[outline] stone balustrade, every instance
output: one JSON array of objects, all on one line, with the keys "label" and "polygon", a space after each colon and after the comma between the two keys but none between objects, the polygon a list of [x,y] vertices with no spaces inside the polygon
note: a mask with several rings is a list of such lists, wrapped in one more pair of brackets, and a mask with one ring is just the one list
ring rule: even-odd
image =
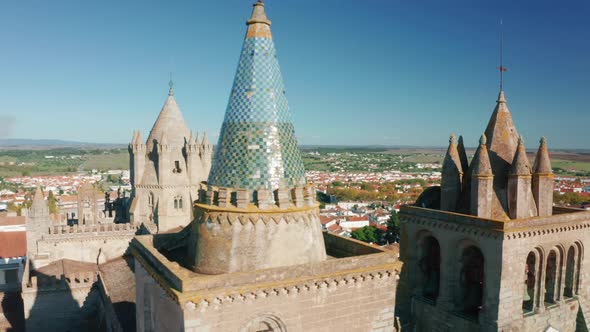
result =
[{"label": "stone balustrade", "polygon": [[199,192],[199,203],[226,208],[232,208],[245,209],[249,208],[253,205],[262,210],[277,209],[284,210],[294,208],[312,207],[317,205],[315,187],[310,184],[303,187],[289,188],[282,188],[272,191],[265,189],[261,189],[253,191],[241,188],[230,188],[211,186],[203,183],[200,187]]}]

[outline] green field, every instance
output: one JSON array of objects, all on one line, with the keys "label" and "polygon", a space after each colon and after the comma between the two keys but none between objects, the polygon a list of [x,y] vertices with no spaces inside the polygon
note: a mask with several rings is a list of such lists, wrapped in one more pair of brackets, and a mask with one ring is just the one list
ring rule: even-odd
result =
[{"label": "green field", "polygon": [[82,167],[84,171],[90,171],[94,169],[101,171],[110,170],[124,170],[129,168],[129,154],[126,152],[117,152],[113,153],[92,155],[87,156],[85,161]]},{"label": "green field", "polygon": [[557,174],[566,174],[582,176],[590,176],[590,162],[581,161],[577,161],[563,160],[558,159],[551,161],[553,170]]}]

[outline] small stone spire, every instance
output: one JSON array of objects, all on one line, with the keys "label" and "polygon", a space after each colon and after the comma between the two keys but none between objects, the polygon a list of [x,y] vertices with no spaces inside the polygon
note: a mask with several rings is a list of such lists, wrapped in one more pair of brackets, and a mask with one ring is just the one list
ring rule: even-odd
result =
[{"label": "small stone spire", "polygon": [[493,174],[487,147],[486,145],[487,141],[485,134],[480,137],[480,144],[472,162],[472,168],[470,195],[470,214],[483,218],[492,218],[493,186],[494,176]]},{"label": "small stone spire", "polygon": [[481,135],[479,143],[480,143],[478,150],[477,150],[472,162],[473,171],[472,174],[475,175],[493,175],[487,148],[486,143],[487,145],[487,139],[485,134]]},{"label": "small stone spire", "polygon": [[508,214],[511,219],[517,219],[533,217],[538,215],[537,207],[533,195],[532,186],[531,171],[522,136],[519,137],[517,149],[509,173],[507,188]]},{"label": "small stone spire", "polygon": [[540,145],[536,157],[533,169],[532,189],[539,216],[548,216],[552,215],[553,209],[553,199],[554,177],[552,170],[547,144],[547,140],[543,137],[540,141]]},{"label": "small stone spire", "polygon": [[189,138],[187,143],[188,143],[189,146],[193,146],[195,145],[195,141],[194,136],[192,130],[191,130]]},{"label": "small stone spire", "polygon": [[258,1],[253,5],[254,7],[251,18],[246,22],[248,28],[246,38],[272,38],[270,27],[272,23],[267,17],[264,7],[264,3],[262,1]]},{"label": "small stone spire", "polygon": [[540,174],[552,174],[552,169],[548,150],[547,145],[547,141],[545,137],[540,138],[540,145],[536,157],[533,168],[533,173]]},{"label": "small stone spire", "polygon": [[526,151],[523,138],[520,135],[518,142],[517,151],[514,158],[509,174],[512,175],[522,175],[529,176],[531,175],[531,171],[527,155],[526,156]]},{"label": "small stone spire", "polygon": [[137,134],[136,130],[133,130],[133,134],[132,138],[131,145],[135,145],[137,141]]},{"label": "small stone spire", "polygon": [[464,143],[462,135],[460,135],[458,139],[458,143],[457,148],[459,155],[459,156],[461,163],[462,168],[464,172],[467,172],[468,166],[468,160]]},{"label": "small stone spire", "polygon": [[441,210],[448,211],[455,211],[461,192],[463,171],[459,154],[456,144],[456,137],[453,133],[450,137],[448,149],[442,165],[441,194]]},{"label": "small stone spire", "polygon": [[207,132],[204,132],[202,142],[201,144],[204,146],[210,145],[209,144],[207,136]]},{"label": "small stone spire", "polygon": [[201,144],[200,139],[200,133],[198,130],[195,137],[195,143],[196,145],[200,145]]},{"label": "small stone spire", "polygon": [[37,186],[35,194],[33,200],[32,207],[35,208],[43,207],[46,205],[43,192],[40,186]]}]

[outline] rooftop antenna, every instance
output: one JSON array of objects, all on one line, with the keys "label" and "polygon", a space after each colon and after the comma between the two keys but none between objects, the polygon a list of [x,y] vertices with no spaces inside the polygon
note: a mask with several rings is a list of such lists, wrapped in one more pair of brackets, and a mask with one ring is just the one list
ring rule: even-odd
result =
[{"label": "rooftop antenna", "polygon": [[503,73],[508,71],[508,69],[507,68],[503,66],[503,50],[504,40],[503,27],[502,29],[503,24],[503,20],[501,18],[500,20],[500,65],[498,68],[500,72],[500,91],[503,91]]}]

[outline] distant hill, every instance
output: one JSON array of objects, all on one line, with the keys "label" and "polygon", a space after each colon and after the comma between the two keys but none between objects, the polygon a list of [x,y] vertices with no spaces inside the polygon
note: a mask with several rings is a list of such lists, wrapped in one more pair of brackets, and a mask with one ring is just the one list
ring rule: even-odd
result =
[{"label": "distant hill", "polygon": [[124,144],[98,143],[80,142],[49,139],[0,139],[0,149],[41,149],[68,148],[107,148],[105,149],[124,147]]}]

